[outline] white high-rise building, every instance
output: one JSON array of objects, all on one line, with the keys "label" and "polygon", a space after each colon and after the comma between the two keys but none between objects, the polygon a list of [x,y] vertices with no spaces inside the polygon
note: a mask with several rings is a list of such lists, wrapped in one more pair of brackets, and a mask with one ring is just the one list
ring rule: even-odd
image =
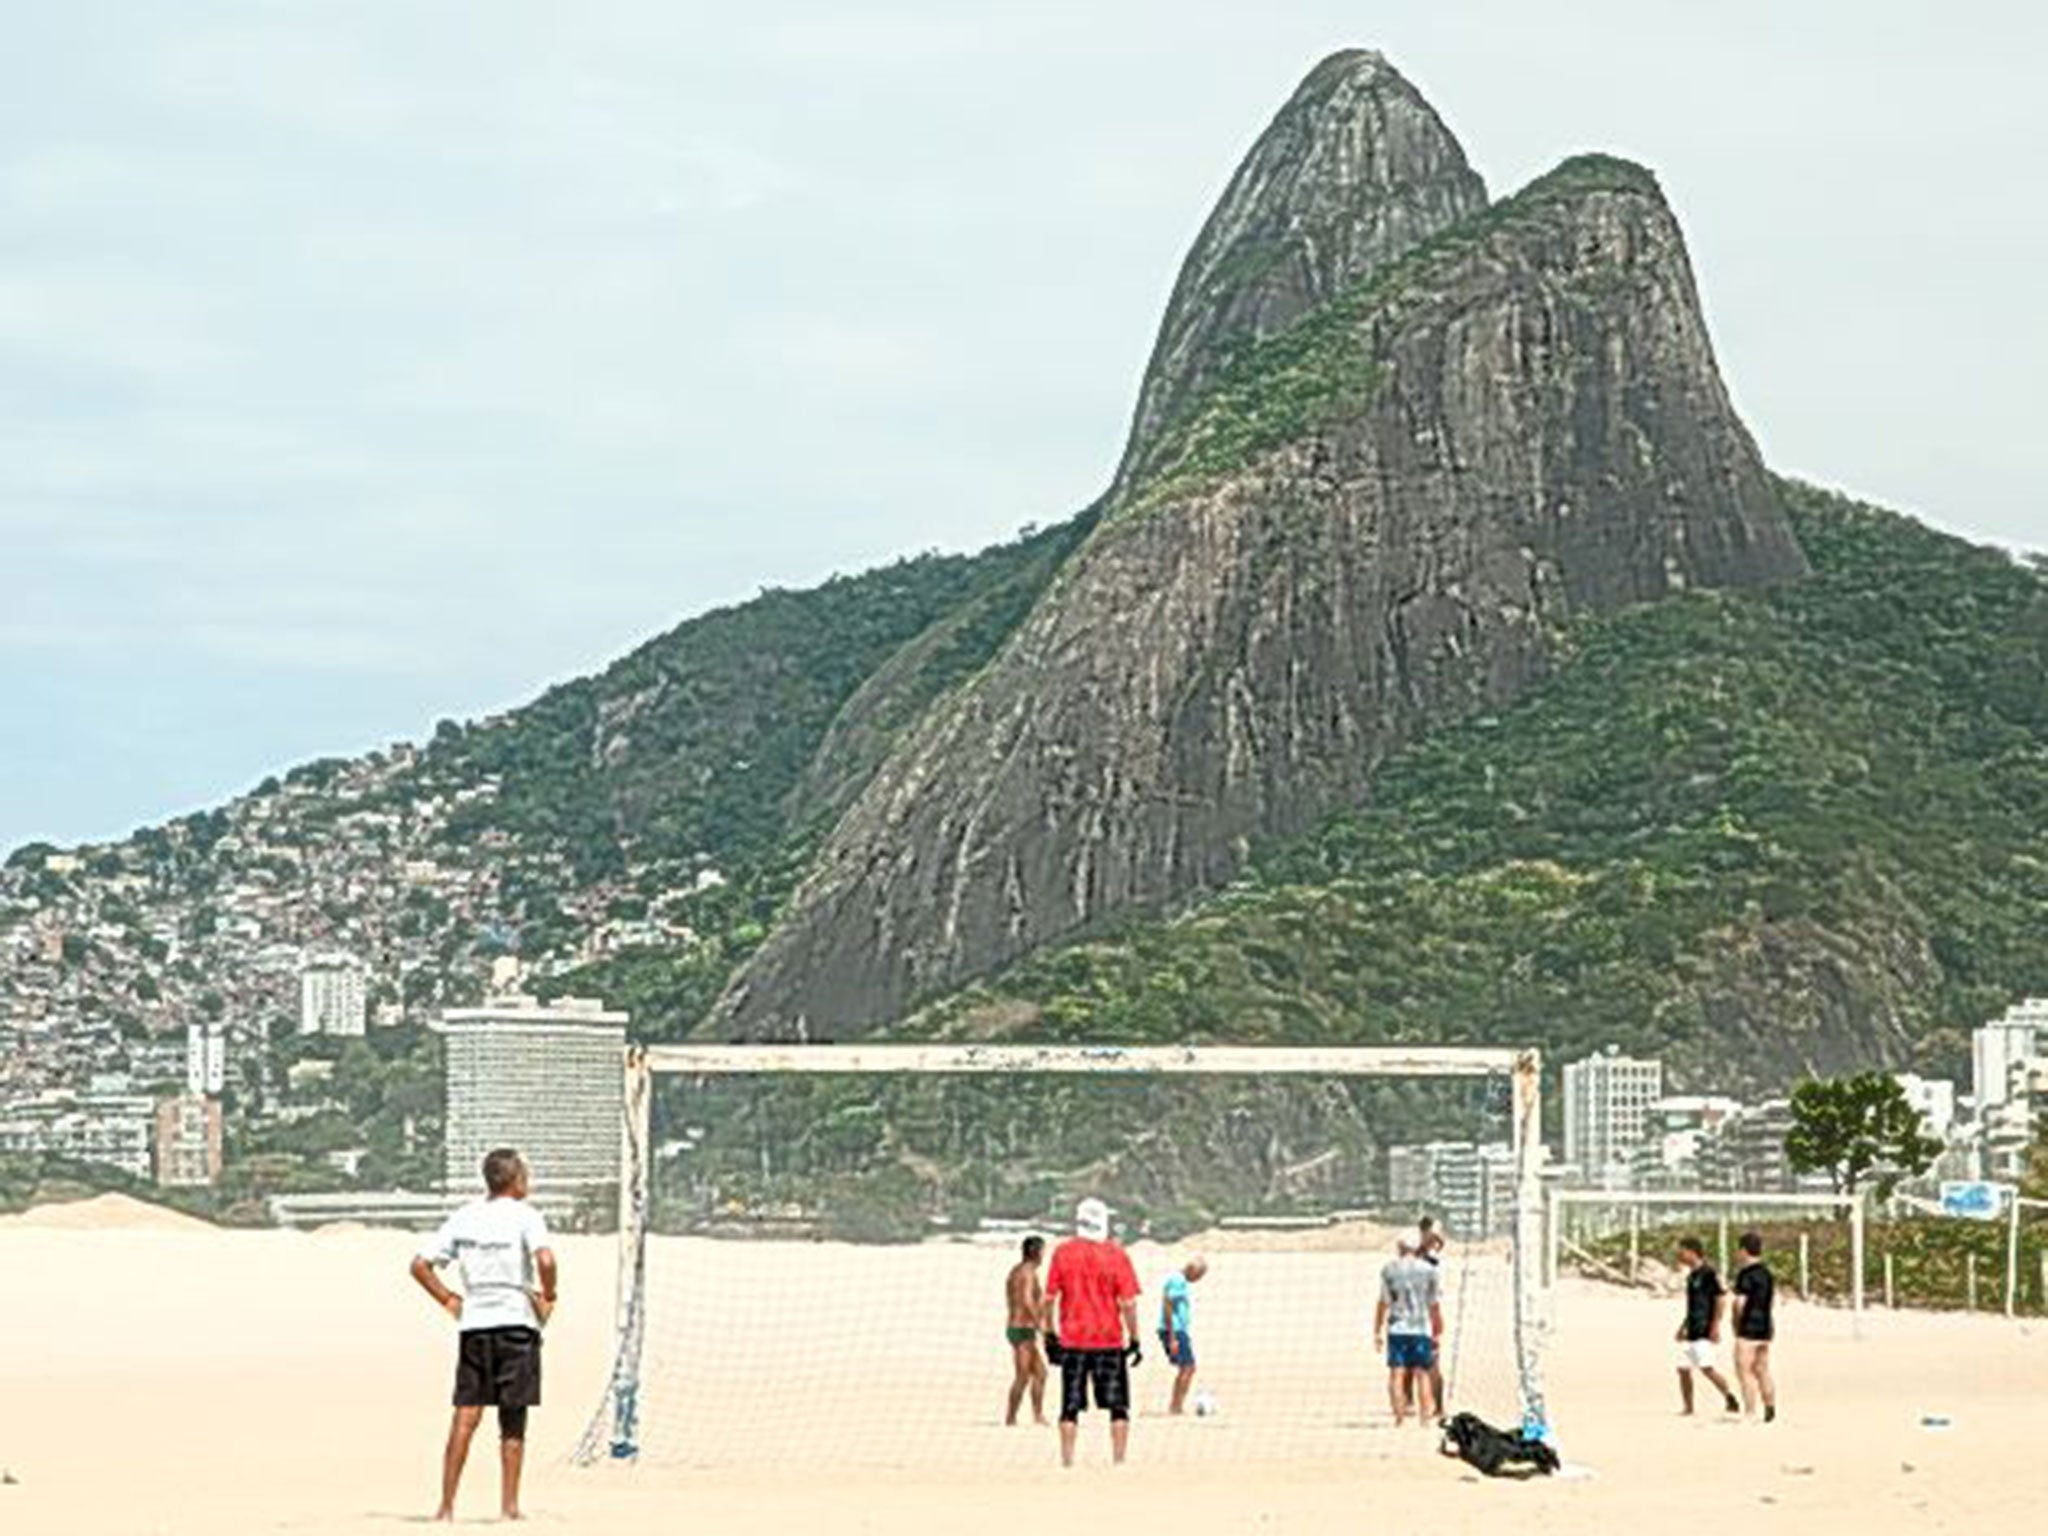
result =
[{"label": "white high-rise building", "polygon": [[1515,1197],[1515,1159],[1508,1143],[1435,1142],[1388,1147],[1386,1156],[1390,1204],[1398,1216],[1436,1215],[1452,1239],[1466,1240],[1503,1234],[1511,1228]]},{"label": "white high-rise building", "polygon": [[446,1011],[434,1029],[444,1037],[446,1085],[445,1183],[452,1192],[476,1189],[483,1155],[500,1146],[514,1147],[526,1157],[536,1189],[551,1191],[615,1182],[619,1176],[622,1131],[626,1013],[606,1011],[593,1000],[563,999],[549,1006],[526,997],[511,997],[479,1007]]},{"label": "white high-rise building", "polygon": [[1566,1065],[1563,1070],[1564,1157],[1585,1183],[1599,1185],[1614,1179],[1627,1182],[1626,1169],[1636,1148],[1652,1133],[1652,1108],[1662,1096],[1661,1061],[1624,1057],[1612,1046],[1607,1051]]},{"label": "white high-rise building", "polygon": [[1925,1078],[1913,1073],[1897,1073],[1894,1077],[1921,1118],[1923,1134],[1945,1142],[1956,1119],[1956,1085],[1950,1080]]},{"label": "white high-rise building", "polygon": [[2042,1053],[2042,1042],[2048,1038],[2048,998],[2029,998],[2009,1009],[2004,1015],[1972,1031],[1972,1091],[1976,1113],[1981,1117],[2013,1096],[2015,1072],[2030,1059]]},{"label": "white high-rise building", "polygon": [[1701,1144],[1709,1134],[1743,1110],[1739,1101],[1725,1096],[1707,1095],[1664,1096],[1653,1103],[1646,1115],[1644,1137],[1629,1156],[1632,1185],[1643,1190],[1696,1188],[1700,1178],[1699,1163]]},{"label": "white high-rise building", "polygon": [[217,1021],[206,1025],[189,1025],[187,1031],[187,1093],[194,1097],[218,1095],[224,1090],[226,1075],[226,1042],[224,1026]]},{"label": "white high-rise building", "polygon": [[367,977],[363,966],[354,956],[343,954],[310,955],[300,967],[301,997],[300,1034],[363,1037],[367,1021]]}]

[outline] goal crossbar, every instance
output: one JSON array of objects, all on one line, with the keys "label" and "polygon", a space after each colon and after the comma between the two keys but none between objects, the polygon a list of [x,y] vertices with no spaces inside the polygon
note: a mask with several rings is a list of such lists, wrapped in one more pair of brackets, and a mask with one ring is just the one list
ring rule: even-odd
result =
[{"label": "goal crossbar", "polygon": [[646,1045],[626,1049],[619,1211],[620,1248],[616,1356],[611,1383],[574,1459],[630,1459],[638,1454],[639,1363],[645,1327],[645,1284],[653,1150],[651,1132],[654,1077],[698,1077],[795,1074],[888,1075],[1316,1076],[1342,1078],[1505,1078],[1511,1083],[1510,1142],[1516,1160],[1514,1242],[1524,1260],[1513,1265],[1512,1321],[1522,1368],[1520,1391],[1526,1427],[1548,1431],[1541,1389],[1533,1368],[1535,1287],[1527,1272],[1542,1218],[1540,1195],[1541,1059],[1535,1048],[1438,1047],[1135,1046],[1073,1043],[1019,1044],[903,1042],[833,1044],[777,1043]]},{"label": "goal crossbar", "polygon": [[647,1066],[653,1072],[686,1075],[801,1073],[826,1074],[1099,1074],[1311,1075],[1357,1077],[1506,1076],[1535,1063],[1535,1052],[1475,1047],[1429,1049],[1348,1047],[1134,1046],[1083,1044],[976,1044],[972,1043],[657,1045],[643,1048]]}]

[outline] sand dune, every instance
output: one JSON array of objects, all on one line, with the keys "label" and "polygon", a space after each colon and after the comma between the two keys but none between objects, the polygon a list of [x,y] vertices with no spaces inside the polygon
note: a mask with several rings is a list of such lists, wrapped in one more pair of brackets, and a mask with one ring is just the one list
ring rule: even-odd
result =
[{"label": "sand dune", "polygon": [[55,1231],[214,1231],[212,1224],[194,1216],[118,1194],[108,1193],[77,1201],[40,1206],[26,1212],[0,1217],[0,1227]]}]

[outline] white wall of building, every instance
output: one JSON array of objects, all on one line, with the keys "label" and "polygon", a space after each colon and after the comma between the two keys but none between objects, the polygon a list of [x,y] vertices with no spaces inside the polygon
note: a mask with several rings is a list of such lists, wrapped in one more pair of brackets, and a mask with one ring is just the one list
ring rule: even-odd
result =
[{"label": "white wall of building", "polygon": [[1913,1073],[1901,1073],[1893,1075],[1921,1119],[1924,1133],[1945,1142],[1956,1119],[1956,1084],[1950,1080],[1925,1078]]},{"label": "white wall of building", "polygon": [[618,1177],[624,1108],[625,1013],[605,1012],[594,1004],[566,1002],[552,1006],[521,998],[497,1001],[478,1008],[449,1010],[434,1028],[443,1035],[447,1094],[444,1178],[451,1192],[478,1188],[482,1156],[500,1145],[516,1148],[526,1157],[538,1189],[558,1189],[612,1182]]},{"label": "white wall of building", "polygon": [[362,965],[351,956],[324,956],[307,959],[301,970],[300,1034],[363,1037],[367,1024],[367,975]]},{"label": "white wall of building", "polygon": [[2042,1054],[2042,1041],[2048,1037],[2048,998],[2029,998],[2009,1009],[2004,1015],[1977,1028],[1972,1035],[1972,1096],[1980,1114],[2012,1097],[2014,1072],[2030,1058]]},{"label": "white wall of building", "polygon": [[1564,1161],[1580,1168],[1585,1178],[1597,1184],[1610,1176],[1610,1170],[1627,1165],[1636,1148],[1650,1136],[1653,1106],[1663,1097],[1661,1061],[1626,1057],[1612,1050],[1565,1065],[1563,1072]]},{"label": "white wall of building", "polygon": [[224,1090],[226,1077],[226,1039],[224,1025],[216,1022],[207,1025],[194,1024],[187,1027],[186,1070],[187,1093],[194,1096],[218,1095]]}]

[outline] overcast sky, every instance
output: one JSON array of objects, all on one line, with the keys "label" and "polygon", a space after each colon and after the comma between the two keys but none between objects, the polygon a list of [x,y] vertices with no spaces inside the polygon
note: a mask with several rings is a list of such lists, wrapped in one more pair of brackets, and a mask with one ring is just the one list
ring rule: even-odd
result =
[{"label": "overcast sky", "polygon": [[1378,46],[1431,97],[1499,196],[1572,151],[1603,148],[1654,167],[1686,226],[1725,375],[1771,462],[1992,541],[2044,545],[2044,401],[2042,8],[2025,4],[1365,3],[755,3],[129,3],[14,9],[0,85],[0,844],[106,837],[222,798],[306,756],[357,751],[522,700],[702,608],[925,548],[970,549],[1079,508],[1105,483],[1177,262],[1237,159],[1313,61],[1338,46]]}]

